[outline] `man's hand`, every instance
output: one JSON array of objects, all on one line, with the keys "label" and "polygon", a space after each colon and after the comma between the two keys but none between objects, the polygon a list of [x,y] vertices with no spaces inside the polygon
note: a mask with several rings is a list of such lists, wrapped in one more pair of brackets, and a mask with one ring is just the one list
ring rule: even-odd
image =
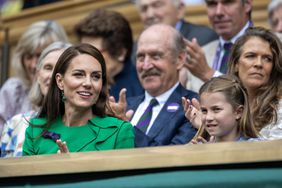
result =
[{"label": "man's hand", "polygon": [[197,42],[196,38],[193,38],[192,41],[186,40],[185,39],[187,54],[186,62],[184,65],[193,75],[199,78],[205,82],[206,81],[213,77],[215,71],[208,65],[204,52],[200,46]]}]

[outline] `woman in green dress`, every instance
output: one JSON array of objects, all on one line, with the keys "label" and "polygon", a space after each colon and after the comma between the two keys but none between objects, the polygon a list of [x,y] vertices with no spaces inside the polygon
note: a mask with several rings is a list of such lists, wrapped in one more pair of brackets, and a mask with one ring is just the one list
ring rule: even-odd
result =
[{"label": "woman in green dress", "polygon": [[70,47],[62,54],[57,63],[52,76],[48,93],[44,101],[43,106],[38,116],[30,120],[30,125],[26,131],[26,136],[23,148],[23,155],[32,155],[75,152],[109,150],[109,149],[134,148],[134,136],[133,129],[131,124],[122,120],[106,115],[110,114],[111,110],[108,104],[108,91],[106,70],[106,66],[102,54],[94,47],[88,44],[80,44],[75,46]]}]

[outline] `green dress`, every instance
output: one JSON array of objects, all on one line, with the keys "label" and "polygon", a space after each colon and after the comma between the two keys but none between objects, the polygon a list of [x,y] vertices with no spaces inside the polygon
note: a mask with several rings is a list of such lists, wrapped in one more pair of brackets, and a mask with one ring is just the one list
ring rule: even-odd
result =
[{"label": "green dress", "polygon": [[128,122],[112,117],[106,117],[100,118],[102,117],[96,117],[89,120],[87,124],[82,126],[73,126],[69,127],[64,125],[61,117],[56,119],[50,126],[47,130],[43,127],[39,126],[46,123],[46,118],[34,118],[30,120],[30,124],[26,131],[25,135],[25,139],[23,147],[23,155],[29,155],[52,154],[56,153],[59,149],[53,137],[49,138],[41,135],[44,131],[59,136],[62,141],[66,141],[67,146],[70,152],[74,152],[95,151],[116,149],[129,148],[134,148],[134,134],[132,125]]}]

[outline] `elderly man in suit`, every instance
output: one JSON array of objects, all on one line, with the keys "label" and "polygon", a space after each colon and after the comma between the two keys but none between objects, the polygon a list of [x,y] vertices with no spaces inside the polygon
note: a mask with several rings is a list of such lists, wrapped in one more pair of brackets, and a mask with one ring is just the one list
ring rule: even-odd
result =
[{"label": "elderly man in suit", "polygon": [[[136,66],[139,79],[145,91],[143,95],[127,99],[127,109],[130,109],[134,116],[128,117],[133,125],[135,125],[135,143],[136,147],[156,146],[166,145],[183,144],[187,143],[192,139],[196,132],[196,131],[185,117],[181,101],[182,96],[188,99],[198,98],[197,94],[182,87],[178,80],[179,72],[186,58],[185,42],[181,34],[171,26],[163,24],[156,24],[149,27],[140,35],[138,42]],[[120,95],[120,100],[115,107],[126,106],[125,98],[125,91],[123,90]]]},{"label": "elderly man in suit", "polygon": [[[203,82],[208,80],[212,77],[220,75],[226,73],[227,69],[228,59],[229,53],[232,45],[240,36],[244,34],[245,30],[252,25],[251,18],[252,4],[252,0],[205,0],[207,7],[207,11],[210,22],[216,32],[219,35],[219,39],[211,42],[207,44],[201,48],[196,40],[187,41],[187,51],[189,55],[185,64],[185,66],[188,70],[188,81],[185,87],[197,92],[203,83]],[[184,80],[186,78],[181,78]]]},{"label": "elderly man in suit", "polygon": [[179,31],[186,39],[191,40],[194,38],[196,38],[199,44],[203,45],[218,38],[217,34],[213,30],[206,26],[201,25],[193,24],[184,20],[185,10],[185,4],[183,0],[136,0],[136,4],[139,11],[140,16],[141,20],[146,28],[154,24],[161,23],[170,25]]}]

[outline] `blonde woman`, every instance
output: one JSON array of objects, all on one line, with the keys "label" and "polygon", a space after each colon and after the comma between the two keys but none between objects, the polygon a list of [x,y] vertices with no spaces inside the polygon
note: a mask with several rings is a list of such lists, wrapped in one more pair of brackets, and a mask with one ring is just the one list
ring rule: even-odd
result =
[{"label": "blonde woman", "polygon": [[22,148],[25,137],[25,131],[28,126],[29,121],[32,117],[36,116],[37,112],[42,105],[44,97],[47,93],[49,88],[50,81],[52,74],[54,68],[60,56],[67,47],[72,46],[68,43],[58,42],[54,42],[45,49],[42,52],[36,67],[36,79],[33,84],[29,93],[29,98],[33,106],[33,110],[26,113],[18,114],[14,116],[9,120],[8,120],[4,126],[0,143],[1,153],[1,157],[15,157],[22,156]]},{"label": "blonde woman", "polygon": [[13,69],[15,73],[15,77],[9,78],[0,89],[0,133],[2,133],[2,129],[5,122],[13,116],[20,113],[26,112],[31,110],[31,103],[27,96],[33,82],[36,70],[36,66],[39,57],[43,49],[47,47],[50,44],[56,41],[60,41],[67,42],[68,40],[65,31],[61,25],[54,21],[40,21],[33,24],[24,32],[19,41],[17,45],[14,53],[12,57],[12,63]]}]

